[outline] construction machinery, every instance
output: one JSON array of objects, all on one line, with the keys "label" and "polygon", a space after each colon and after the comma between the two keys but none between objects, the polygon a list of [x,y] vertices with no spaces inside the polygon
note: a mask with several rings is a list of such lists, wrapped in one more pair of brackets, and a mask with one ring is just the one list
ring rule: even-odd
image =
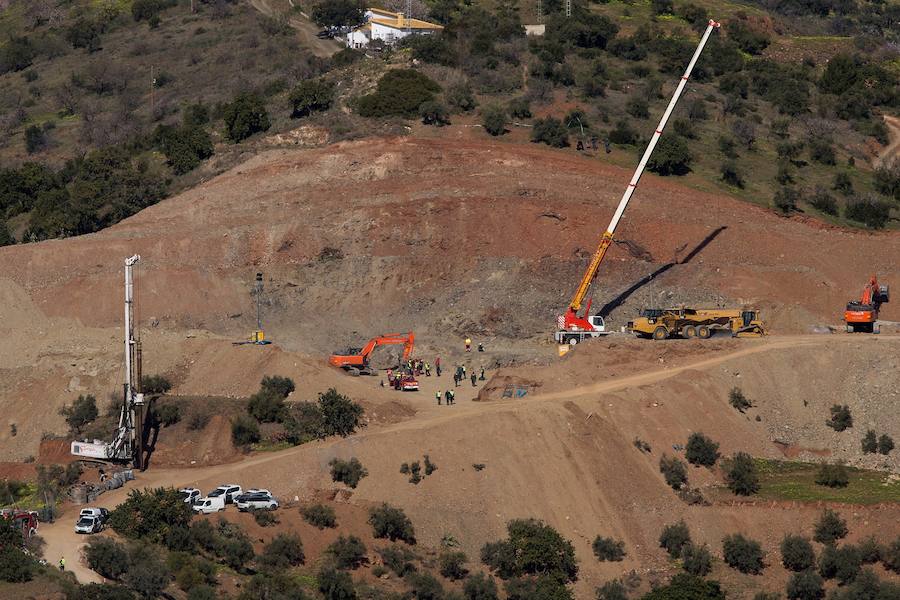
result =
[{"label": "construction machinery", "polygon": [[124,330],[125,378],[122,404],[116,433],[111,443],[100,440],[76,440],[71,443],[71,454],[82,459],[96,462],[131,463],[137,468],[143,468],[144,436],[144,394],[140,393],[141,370],[141,351],[140,342],[135,335],[134,316],[134,287],[133,268],[141,260],[138,254],[125,259],[125,289]]},{"label": "construction machinery", "polygon": [[557,330],[554,337],[558,343],[576,344],[584,339],[606,335],[605,323],[600,315],[589,316],[592,301],[588,300],[583,317],[579,315],[592,283],[596,276],[607,251],[613,240],[613,236],[619,222],[672,113],[681,96],[692,71],[704,48],[712,31],[721,25],[711,19],[704,33],[632,177],[606,230],[601,237],[597,248],[565,313],[557,318]]},{"label": "construction machinery", "polygon": [[847,304],[844,316],[847,332],[852,333],[856,332],[879,333],[878,319],[881,304],[889,302],[889,287],[878,283],[876,275],[873,274],[864,289],[859,301],[851,301]]},{"label": "construction machinery", "polygon": [[708,339],[718,331],[728,332],[732,337],[742,337],[761,336],[766,333],[758,311],[754,310],[728,309],[696,309],[679,307],[667,309],[646,309],[641,312],[641,316],[628,323],[626,329],[637,336],[657,340],[664,340],[672,337]]},{"label": "construction machinery", "polygon": [[0,509],[0,518],[4,519],[10,522],[14,528],[19,530],[22,534],[22,538],[26,541],[36,534],[39,526],[38,515],[37,511],[28,511],[17,509],[8,509]]},{"label": "construction machinery", "polygon": [[401,364],[407,362],[412,354],[414,342],[414,335],[412,331],[405,334],[394,333],[382,335],[371,339],[363,348],[351,348],[342,353],[334,353],[328,361],[334,366],[345,370],[352,375],[376,375],[378,370],[370,367],[369,361],[373,351],[379,346],[392,345],[404,345]]}]

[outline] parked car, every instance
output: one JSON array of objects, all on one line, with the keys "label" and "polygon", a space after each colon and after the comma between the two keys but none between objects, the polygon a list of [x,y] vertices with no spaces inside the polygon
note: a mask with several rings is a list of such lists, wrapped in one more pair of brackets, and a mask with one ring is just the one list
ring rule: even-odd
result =
[{"label": "parked car", "polygon": [[257,494],[255,493],[264,494],[270,496],[272,496],[272,494],[268,489],[258,488],[250,488],[243,493],[246,494]]},{"label": "parked car", "polygon": [[80,511],[79,517],[93,517],[98,519],[101,524],[105,524],[109,517],[109,513],[108,509],[104,508],[100,508],[88,507],[90,508],[85,508]]},{"label": "parked car", "polygon": [[103,525],[98,517],[90,516],[80,516],[75,525],[75,532],[79,534],[93,534],[99,532],[103,529]]},{"label": "parked car", "polygon": [[225,503],[224,496],[217,496],[213,497],[206,497],[198,499],[196,503],[192,506],[192,510],[199,513],[206,514],[214,513],[225,509]]},{"label": "parked car", "polygon": [[184,502],[193,505],[203,496],[200,490],[195,488],[183,488],[178,491]]},{"label": "parked car", "polygon": [[234,498],[243,492],[241,486],[236,484],[223,484],[218,487],[207,495],[208,498],[223,497],[225,503],[230,504],[234,502]]},{"label": "parked car", "polygon": [[257,510],[275,510],[279,505],[276,499],[269,494],[257,492],[258,493],[246,493],[241,495],[236,498],[235,503],[237,507],[240,511]]}]

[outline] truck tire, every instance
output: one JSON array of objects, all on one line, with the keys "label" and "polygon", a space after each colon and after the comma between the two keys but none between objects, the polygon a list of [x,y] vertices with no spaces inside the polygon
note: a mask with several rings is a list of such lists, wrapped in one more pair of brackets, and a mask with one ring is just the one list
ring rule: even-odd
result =
[{"label": "truck tire", "polygon": [[709,327],[704,325],[702,325],[697,327],[697,336],[701,339],[708,339],[711,335],[711,331]]},{"label": "truck tire", "polygon": [[697,330],[692,326],[688,325],[683,327],[681,332],[681,336],[686,339],[691,339],[697,337]]},{"label": "truck tire", "polygon": [[668,338],[668,332],[666,328],[662,326],[658,326],[653,332],[652,337],[655,340],[664,340]]},{"label": "truck tire", "polygon": [[578,344],[579,340],[577,336],[570,336],[567,341],[567,342],[570,346],[574,346]]}]

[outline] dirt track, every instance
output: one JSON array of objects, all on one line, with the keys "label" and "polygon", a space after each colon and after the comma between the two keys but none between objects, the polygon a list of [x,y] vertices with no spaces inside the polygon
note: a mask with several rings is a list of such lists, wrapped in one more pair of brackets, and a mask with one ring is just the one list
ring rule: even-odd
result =
[{"label": "dirt track", "polygon": [[890,142],[873,162],[874,168],[889,167],[897,163],[898,157],[900,154],[900,118],[892,116],[884,115],[884,121],[888,128],[890,133]]}]

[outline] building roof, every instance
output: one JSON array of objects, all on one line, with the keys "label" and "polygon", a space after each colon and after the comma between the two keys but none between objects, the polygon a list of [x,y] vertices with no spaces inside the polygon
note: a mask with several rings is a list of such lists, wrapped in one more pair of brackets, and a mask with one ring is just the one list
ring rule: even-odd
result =
[{"label": "building roof", "polygon": [[371,17],[370,22],[397,29],[426,30],[442,30],[443,26],[417,19],[408,19],[402,16],[391,18]]}]

